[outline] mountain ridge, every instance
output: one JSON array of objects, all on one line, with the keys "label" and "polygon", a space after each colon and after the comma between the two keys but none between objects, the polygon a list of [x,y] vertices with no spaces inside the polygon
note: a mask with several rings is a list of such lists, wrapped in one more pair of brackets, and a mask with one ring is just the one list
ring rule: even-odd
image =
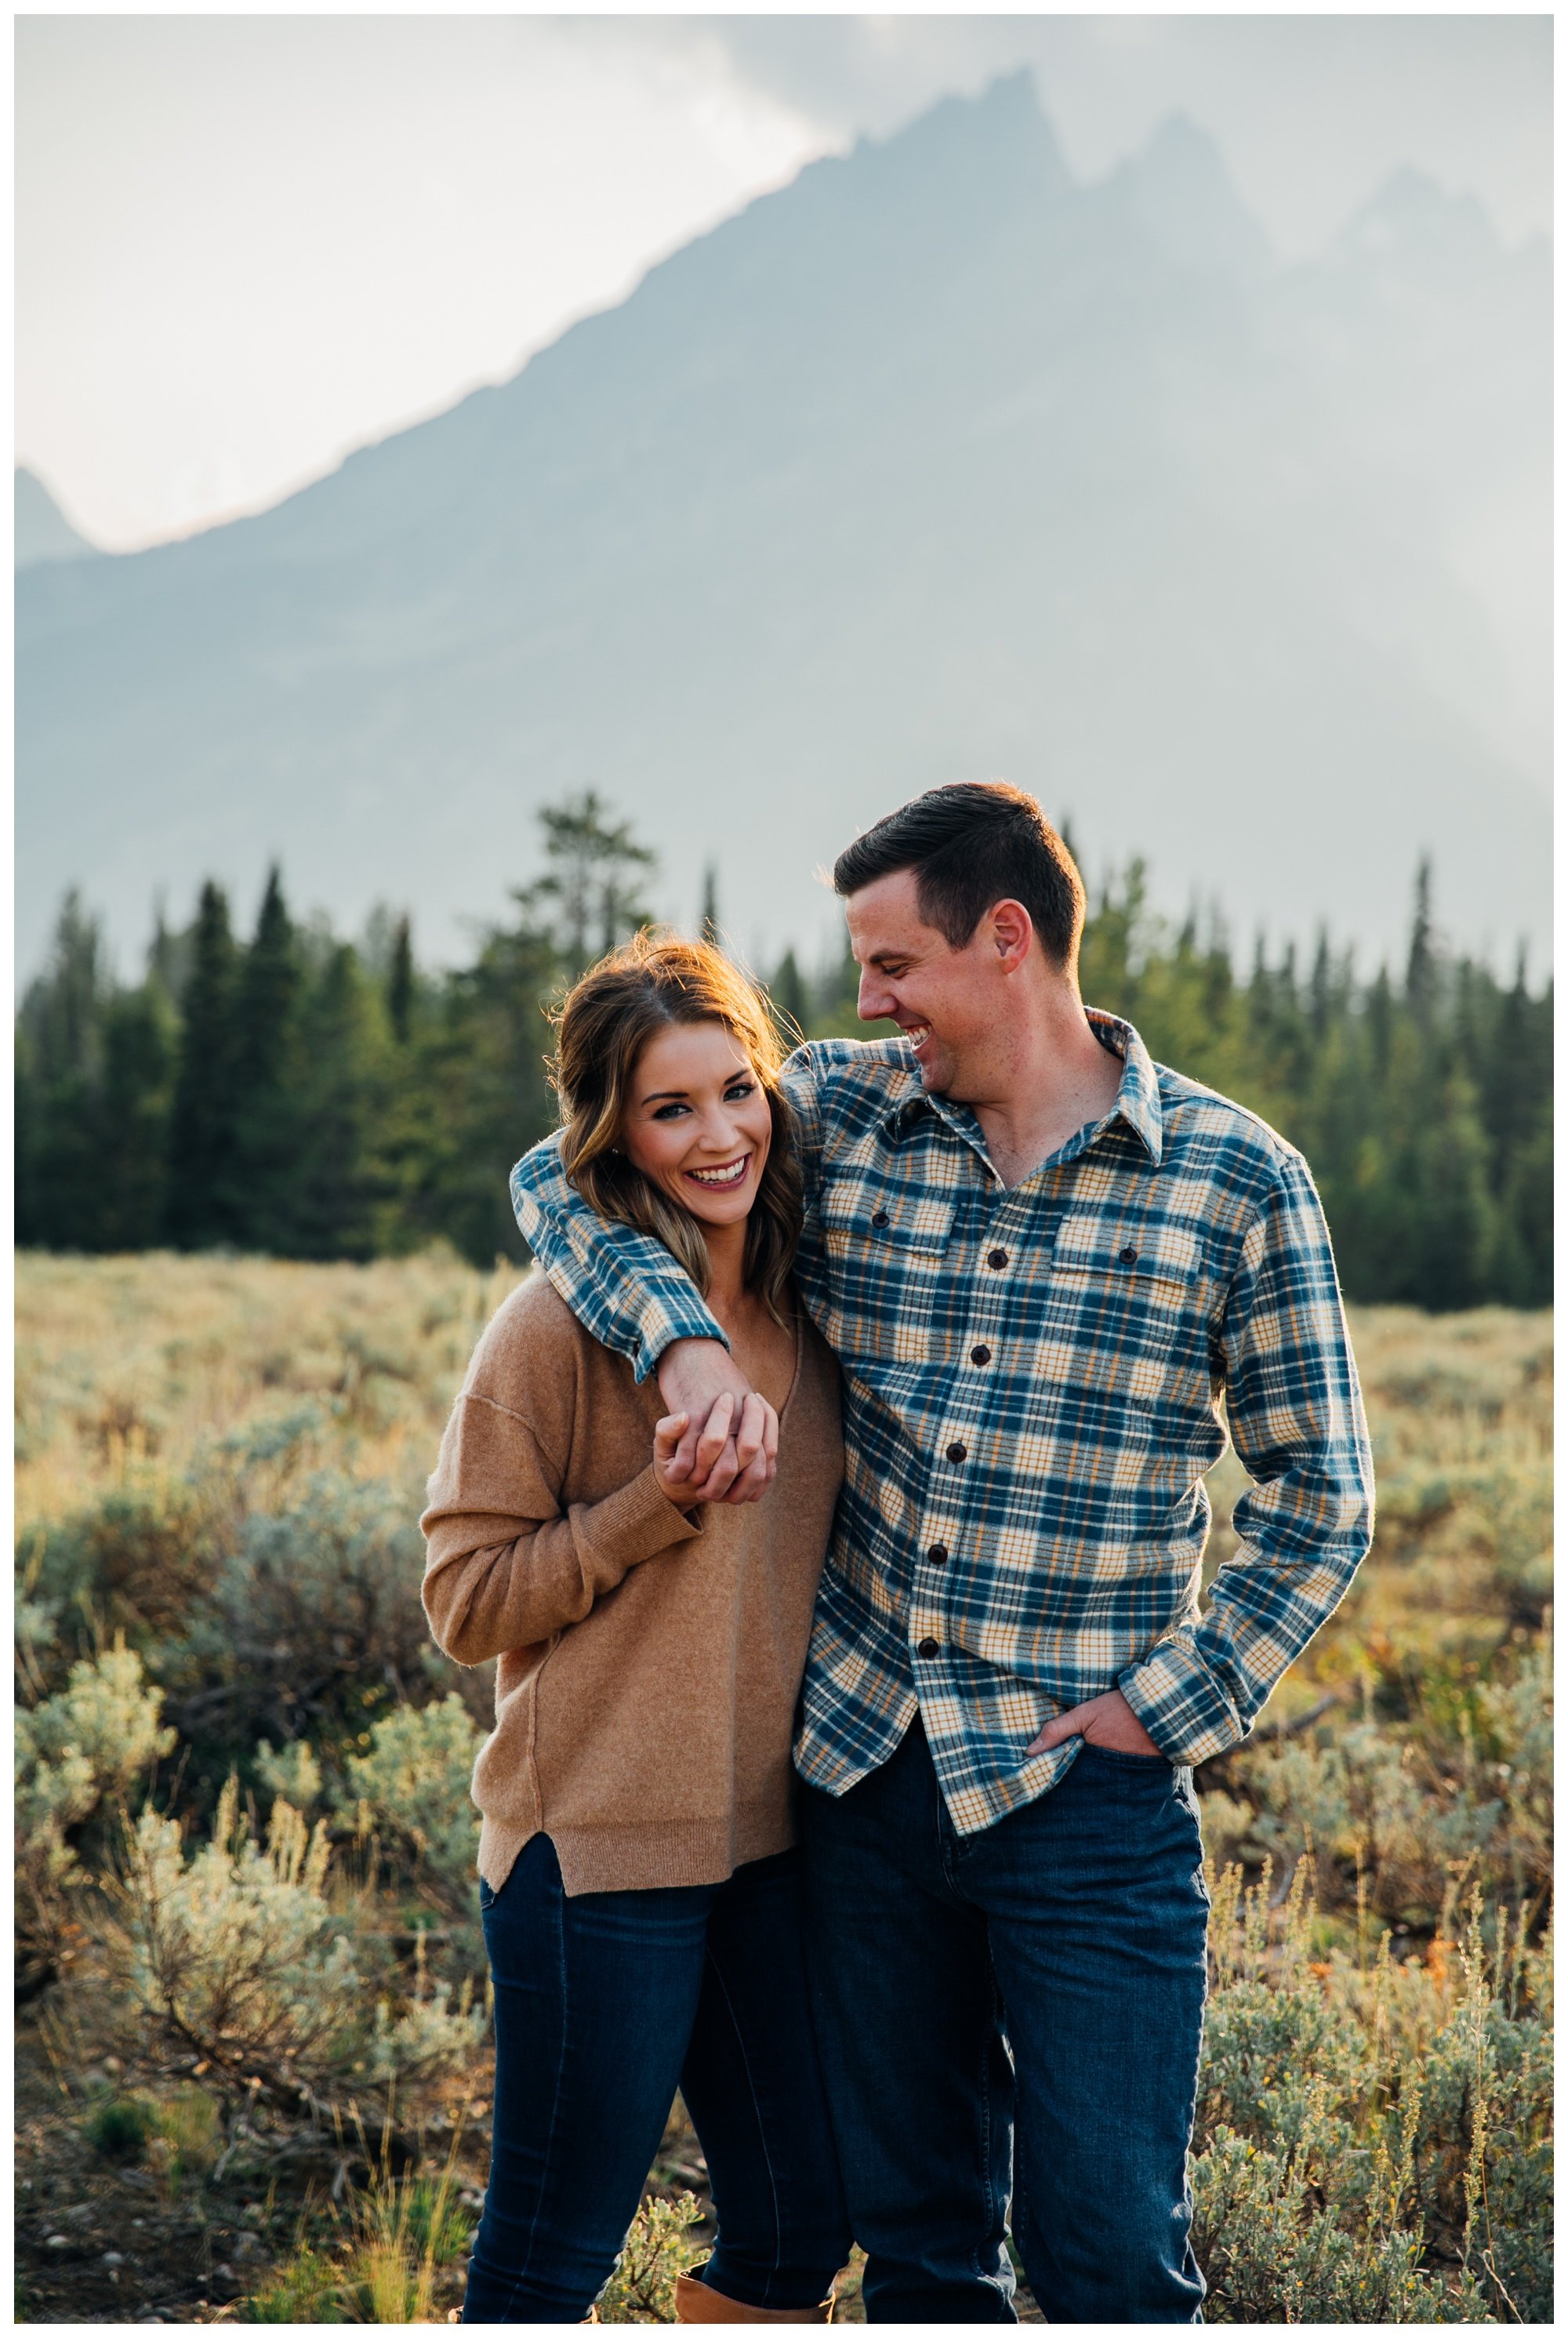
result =
[{"label": "mountain ridge", "polygon": [[42,480],[28,467],[17,465],[14,474],[14,569],[18,570],[46,562],[103,557],[102,551],[71,524]]},{"label": "mountain ridge", "polygon": [[[575,324],[512,378],[366,449],[270,510],[137,555],[28,573],[18,590],[19,809],[33,952],[63,882],[77,877],[126,939],[139,935],[156,884],[189,889],[209,868],[243,888],[281,850],[294,892],[353,918],[379,896],[408,901],[438,949],[530,869],[532,809],[574,786],[597,785],[666,849],[662,907],[689,917],[704,859],[719,859],[730,925],[778,944],[823,925],[822,899],[789,860],[828,860],[850,830],[934,779],[1005,772],[1072,817],[1093,868],[1143,848],[1165,897],[1220,889],[1235,923],[1302,931],[1323,916],[1375,946],[1423,843],[1449,866],[1485,819],[1496,832],[1465,877],[1500,944],[1542,922],[1525,872],[1546,819],[1495,720],[1484,610],[1447,573],[1423,476],[1390,479],[1384,387],[1406,362],[1386,279],[1399,240],[1309,272],[1273,269],[1202,132],[1166,125],[1135,162],[1088,187],[1073,182],[1025,74],[940,105],[897,137],[822,160],[651,269],[627,301]],[[1319,838],[1280,853],[1293,798],[1312,801],[1315,733],[1343,817],[1366,831],[1349,882]],[[1436,436],[1491,493],[1478,430],[1426,388]],[[1428,290],[1426,332],[1465,350],[1470,319]],[[1504,372],[1525,381],[1528,330],[1504,305]],[[1415,816],[1392,801],[1378,765],[1421,781]],[[1495,252],[1483,290],[1495,309],[1512,261]],[[1355,529],[1377,545],[1368,575],[1345,551]],[[113,768],[132,783],[106,804],[96,775]],[[752,791],[743,823],[721,815],[743,779]],[[1264,749],[1282,771],[1260,793]]]}]

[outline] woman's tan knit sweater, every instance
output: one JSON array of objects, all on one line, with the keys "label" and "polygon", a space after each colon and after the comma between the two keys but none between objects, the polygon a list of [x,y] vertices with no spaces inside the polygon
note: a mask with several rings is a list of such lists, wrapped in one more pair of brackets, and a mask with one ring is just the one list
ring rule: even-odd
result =
[{"label": "woman's tan knit sweater", "polygon": [[803,1316],[774,1482],[759,1504],[678,1510],[659,1488],[652,1465],[654,1425],[665,1410],[652,1375],[638,1389],[630,1364],[597,1345],[537,1272],[506,1299],[480,1341],[446,1431],[421,1526],[428,1545],[423,1603],[444,1652],[469,1666],[498,1655],[495,1727],[477,1758],[472,1794],[483,1815],[478,1871],[498,1891],[523,1845],[541,1830],[554,1840],[567,1893],[711,1882],[792,1842],[790,1744],[815,1596],[842,1469],[836,1365]]}]

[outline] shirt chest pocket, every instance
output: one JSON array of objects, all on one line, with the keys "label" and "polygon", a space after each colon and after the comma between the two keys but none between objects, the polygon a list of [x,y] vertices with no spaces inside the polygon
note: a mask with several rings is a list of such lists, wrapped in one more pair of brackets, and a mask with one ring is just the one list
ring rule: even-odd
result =
[{"label": "shirt chest pocket", "polygon": [[874,1174],[845,1176],[828,1184],[818,1203],[822,1240],[831,1268],[833,1321],[823,1327],[831,1345],[842,1355],[882,1365],[918,1364],[929,1361],[935,1320],[938,1313],[957,1199],[926,1188],[891,1185]]},{"label": "shirt chest pocket", "polygon": [[1199,1231],[1183,1223],[1070,1213],[1057,1225],[1045,1293],[1038,1369],[1045,1379],[1108,1389],[1152,1403],[1166,1392],[1171,1372],[1194,1341],[1207,1352],[1203,1312],[1203,1247]]}]

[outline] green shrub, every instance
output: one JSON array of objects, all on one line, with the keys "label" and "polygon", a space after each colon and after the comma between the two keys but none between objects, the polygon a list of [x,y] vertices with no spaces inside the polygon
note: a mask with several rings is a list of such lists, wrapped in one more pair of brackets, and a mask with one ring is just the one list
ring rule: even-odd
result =
[{"label": "green shrub", "polygon": [[281,1745],[309,1736],[318,1759],[329,1769],[360,1749],[377,1704],[427,1693],[436,1665],[418,1596],[423,1554],[411,1496],[382,1481],[360,1481],[338,1471],[325,1471],[287,1490],[280,1508],[238,1516],[225,1532],[220,1560],[208,1589],[194,1605],[178,1645],[161,1651],[158,1670],[169,1687],[171,1714],[193,1739],[214,1789],[229,1767],[248,1766],[259,1737]]},{"label": "green shrub", "polygon": [[485,2043],[487,2027],[485,2014],[472,2006],[472,1978],[466,1978],[458,1989],[456,2007],[453,2009],[451,1985],[443,1981],[432,1984],[426,1996],[420,1988],[395,2016],[386,1997],[377,2001],[367,2054],[355,2067],[374,2083],[392,2089],[409,2081],[427,2081],[466,2066]]},{"label": "green shrub", "polygon": [[690,2235],[702,2216],[701,2204],[689,2192],[680,2192],[671,2198],[647,2198],[641,2204],[612,2276],[599,2300],[598,2313],[601,2323],[674,2323],[675,2283],[705,2252]]},{"label": "green shrub", "polygon": [[148,2158],[158,2172],[168,2197],[176,2198],[188,2185],[201,2185],[209,2177],[221,2156],[222,2140],[219,2103],[212,2096],[195,2085],[185,2085],[156,2107],[154,2132],[148,2146]]},{"label": "green shrub", "polygon": [[435,2264],[446,2267],[466,2258],[475,2226],[475,2218],[455,2196],[450,2177],[416,2176],[406,2179],[402,2207],[402,2228],[411,2247],[422,2256],[427,2254]]},{"label": "green shrub", "polygon": [[292,2253],[237,2310],[244,2323],[427,2323],[432,2321],[435,2293],[440,2275],[466,2254],[474,2222],[456,2198],[456,2155],[439,2177],[410,2174],[394,2179],[384,2161],[372,2168],[368,2183],[351,2196],[345,2211],[332,2210],[334,2235],[325,2246],[302,2235]]},{"label": "green shrub", "polygon": [[277,1754],[265,1739],[257,1745],[254,1766],[259,1779],[271,1795],[281,1798],[307,1816],[323,1796],[322,1770],[309,1741],[302,1739],[282,1747]]},{"label": "green shrub", "polygon": [[475,1900],[479,1818],[469,1790],[481,1735],[459,1695],[454,1692],[436,1704],[399,1707],[374,1726],[368,1753],[347,1763],[348,1792],[358,1800],[361,1832],[388,1831],[452,1911],[467,1914]]},{"label": "green shrub", "polygon": [[62,1828],[80,1822],[112,1789],[126,1790],[140,1772],[172,1749],[176,1733],[161,1725],[162,1690],[145,1685],[141,1657],[118,1640],[111,1650],[73,1665],[67,1688],[15,1716],[15,1757],[19,1825],[24,1833],[48,1823]]},{"label": "green shrub", "polygon": [[54,1975],[71,1920],[69,1895],[83,1875],[76,1851],[66,1837],[92,1819],[108,1794],[126,1792],[139,1774],[173,1748],[176,1733],[161,1725],[162,1692],[144,1685],[140,1657],[118,1641],[113,1649],[74,1664],[64,1689],[15,1715],[14,1811],[19,1988],[24,1996]]},{"label": "green shrub", "polygon": [[1438,1938],[1424,1961],[1395,1962],[1386,1931],[1368,1966],[1335,1949],[1318,1956],[1310,1861],[1301,1862],[1278,1923],[1270,1924],[1269,1879],[1247,1891],[1235,1867],[1217,1889],[1210,1936],[1216,1979],[1206,2021],[1193,2179],[1195,2246],[1210,2288],[1205,2317],[1221,2323],[1548,2319],[1551,2311],[1549,1950],[1529,1946],[1504,1911],[1493,1912],[1489,1946],[1483,1907],[1474,1895],[1460,1942]]},{"label": "green shrub", "polygon": [[76,1521],[71,1536],[77,1547],[60,1555],[77,1580],[76,1590],[113,1624],[142,1637],[181,1629],[211,1567],[208,1523],[197,1493],[187,1481],[158,1478],[105,1493],[96,1507]]},{"label": "green shrub", "polygon": [[144,2010],[231,2079],[260,2078],[276,2095],[306,2096],[357,2081],[393,2088],[405,2079],[426,2079],[473,2055],[483,2034],[483,2016],[470,2009],[466,1991],[454,2012],[445,1984],[423,1995],[423,1968],[415,1997],[399,2009],[366,1982],[367,1969],[383,1961],[383,1950],[361,1901],[334,1907],[326,1891],[331,1852],[325,1821],[309,1832],[299,1812],[280,1799],[273,1804],[265,1848],[256,1842],[232,1778],[223,1791],[211,1839],[188,1860],[177,1822],[149,1811],[129,1833],[122,1894],[128,1979]]},{"label": "green shrub", "polygon": [[220,2068],[236,2076],[259,2072],[273,2081],[324,2079],[344,2062],[362,1985],[348,1936],[352,1924],[332,1910],[323,1893],[330,1852],[324,1824],[309,1833],[299,1814],[280,1800],[274,1804],[265,1850],[257,1844],[240,1812],[237,1783],[224,1789],[211,1840],[188,1862],[178,1823],[152,1811],[144,1813],[130,1834],[124,1880],[132,1982],[142,2004],[165,2028]]},{"label": "green shrub", "polygon": [[145,2097],[111,2097],[96,2105],[83,2122],[83,2137],[100,2155],[109,2159],[140,2160],[158,2124],[158,2107]]},{"label": "green shrub", "polygon": [[310,2245],[301,2242],[255,2292],[242,2299],[236,2310],[237,2320],[244,2323],[334,2324],[345,2321],[340,2296],[341,2267],[334,2260]]}]

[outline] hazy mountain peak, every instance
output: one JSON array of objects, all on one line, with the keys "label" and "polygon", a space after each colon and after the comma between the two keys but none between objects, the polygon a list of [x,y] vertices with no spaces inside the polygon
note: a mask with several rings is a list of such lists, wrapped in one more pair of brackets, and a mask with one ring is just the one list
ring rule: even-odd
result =
[{"label": "hazy mountain peak", "polygon": [[1356,213],[1338,240],[1336,250],[1346,257],[1363,260],[1465,264],[1485,263],[1494,260],[1500,246],[1492,221],[1481,201],[1471,193],[1452,193],[1427,174],[1410,166],[1401,166]]},{"label": "hazy mountain peak", "polygon": [[1129,159],[1105,182],[1107,193],[1119,200],[1173,261],[1197,272],[1253,280],[1269,270],[1272,255],[1264,231],[1241,201],[1215,141],[1183,113],[1165,117],[1139,153]]},{"label": "hazy mountain peak", "polygon": [[887,139],[859,141],[849,160],[864,166],[878,158],[902,173],[926,175],[955,171],[979,172],[993,179],[999,171],[1027,170],[1042,191],[1067,191],[1072,182],[1053,128],[1041,107],[1033,72],[1024,68],[997,77],[975,96],[949,95]]},{"label": "hazy mountain peak", "polygon": [[15,472],[14,565],[16,571],[41,562],[99,556],[99,550],[72,526],[41,480],[29,469],[17,466]]},{"label": "hazy mountain peak", "polygon": [[[1179,119],[1096,187],[1070,180],[1028,75],[1013,75],[848,155],[823,160],[653,269],[626,301],[571,329],[513,378],[369,449],[270,512],[144,555],[37,565],[17,586],[18,940],[31,959],[63,889],[74,881],[129,941],[159,886],[189,899],[206,874],[248,888],[281,850],[296,889],[357,923],[377,896],[408,902],[439,952],[530,872],[536,807],[595,786],[662,851],[662,912],[687,915],[700,869],[717,857],[727,910],[750,948],[810,942],[833,911],[810,870],[899,798],[946,778],[1004,774],[1072,817],[1093,871],[1142,851],[1164,903],[1219,888],[1235,915],[1387,947],[1421,850],[1460,881],[1467,944],[1548,930],[1546,769],[1485,634],[1492,609],[1519,642],[1519,705],[1545,702],[1513,609],[1537,606],[1514,515],[1545,507],[1545,458],[1514,418],[1538,398],[1550,285],[1500,251],[1455,268],[1361,260],[1274,270],[1210,140]],[[1475,245],[1466,206],[1409,177],[1380,198],[1398,238]],[[1462,589],[1443,547],[1460,532],[1507,554]]]}]

